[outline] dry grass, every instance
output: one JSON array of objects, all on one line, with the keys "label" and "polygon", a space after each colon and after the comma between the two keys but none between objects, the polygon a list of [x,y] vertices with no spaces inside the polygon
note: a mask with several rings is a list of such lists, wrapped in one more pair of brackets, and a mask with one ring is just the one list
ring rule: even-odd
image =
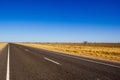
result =
[{"label": "dry grass", "polygon": [[86,43],[88,44],[80,43],[18,43],[21,44],[34,47],[47,49],[52,50],[60,51],[69,53],[70,54],[80,55],[84,56],[88,56],[97,58],[101,58],[105,59],[112,60],[120,61],[120,43]]},{"label": "dry grass", "polygon": [[7,43],[3,42],[0,42],[0,51],[3,47],[4,48]]}]

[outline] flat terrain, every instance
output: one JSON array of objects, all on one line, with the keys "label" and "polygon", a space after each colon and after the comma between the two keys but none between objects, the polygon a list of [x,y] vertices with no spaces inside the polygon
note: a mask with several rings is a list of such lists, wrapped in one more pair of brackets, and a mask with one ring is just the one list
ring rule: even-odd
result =
[{"label": "flat terrain", "polygon": [[52,50],[64,52],[70,54],[78,55],[82,56],[86,56],[95,58],[104,59],[111,60],[120,61],[120,43],[18,43],[20,44],[34,47],[48,49],[48,50]]},{"label": "flat terrain", "polygon": [[0,50],[6,46],[7,44],[8,43],[2,42],[0,42]]},{"label": "flat terrain", "polygon": [[[7,47],[6,43],[0,43],[0,80],[5,80],[6,78],[6,74],[7,60],[7,55],[8,51],[7,53]],[[5,45],[6,45],[6,46],[5,47]]]},{"label": "flat terrain", "polygon": [[6,69],[8,65],[7,62],[9,56],[9,80],[120,80],[120,63],[105,61],[88,58],[78,56],[74,56],[66,54],[51,51],[47,50],[41,49],[25,46],[14,44],[10,44],[4,48],[3,49],[0,54],[0,80],[6,80],[6,74],[8,73],[8,69]]}]

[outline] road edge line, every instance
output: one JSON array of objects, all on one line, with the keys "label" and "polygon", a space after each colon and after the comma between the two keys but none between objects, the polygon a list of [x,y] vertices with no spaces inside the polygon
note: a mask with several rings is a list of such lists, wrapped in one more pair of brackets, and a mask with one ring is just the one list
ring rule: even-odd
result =
[{"label": "road edge line", "polygon": [[10,50],[10,45],[8,43],[8,50],[7,63],[7,71],[6,76],[6,80],[10,80],[10,56],[9,58]]}]

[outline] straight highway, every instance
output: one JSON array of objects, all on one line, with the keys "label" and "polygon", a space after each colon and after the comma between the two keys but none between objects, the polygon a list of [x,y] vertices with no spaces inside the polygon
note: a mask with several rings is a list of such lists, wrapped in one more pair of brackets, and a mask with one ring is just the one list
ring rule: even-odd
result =
[{"label": "straight highway", "polygon": [[120,80],[120,63],[94,59],[83,57],[70,55],[59,52],[57,52],[41,49],[26,46],[10,43],[7,46],[0,51],[0,80]]}]

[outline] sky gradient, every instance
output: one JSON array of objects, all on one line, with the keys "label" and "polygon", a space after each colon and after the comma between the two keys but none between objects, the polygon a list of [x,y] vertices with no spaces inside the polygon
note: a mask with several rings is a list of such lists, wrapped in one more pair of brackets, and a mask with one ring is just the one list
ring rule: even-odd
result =
[{"label": "sky gradient", "polygon": [[52,42],[80,42],[84,41],[97,42],[120,42],[120,1],[118,0],[0,0],[0,41],[33,41]]}]

